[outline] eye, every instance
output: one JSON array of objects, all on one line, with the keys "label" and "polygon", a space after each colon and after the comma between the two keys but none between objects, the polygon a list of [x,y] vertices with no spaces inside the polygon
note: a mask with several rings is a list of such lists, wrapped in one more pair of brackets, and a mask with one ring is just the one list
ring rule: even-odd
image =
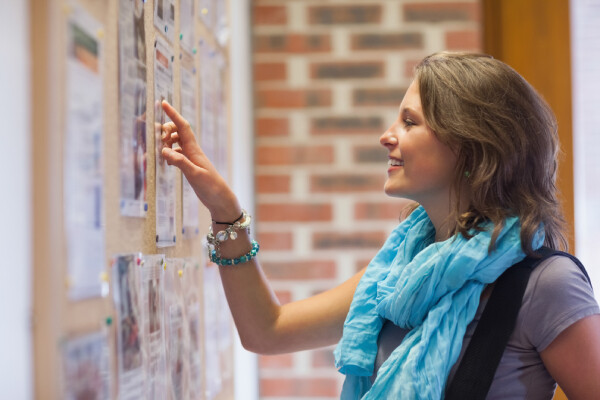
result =
[{"label": "eye", "polygon": [[405,127],[408,127],[406,128],[416,125],[411,119],[407,118],[406,117],[403,121]]}]

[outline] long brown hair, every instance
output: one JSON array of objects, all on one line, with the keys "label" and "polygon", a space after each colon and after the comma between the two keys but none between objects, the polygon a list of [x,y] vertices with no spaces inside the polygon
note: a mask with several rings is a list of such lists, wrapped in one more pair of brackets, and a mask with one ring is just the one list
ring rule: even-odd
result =
[{"label": "long brown hair", "polygon": [[[532,254],[532,240],[541,224],[545,231],[545,246],[557,249],[566,249],[568,245],[563,230],[565,223],[557,193],[556,185],[557,157],[559,145],[556,119],[548,105],[530,84],[513,69],[504,63],[487,55],[464,53],[441,52],[428,56],[417,65],[415,71],[425,119],[440,140],[455,150],[458,158],[455,180],[456,207],[450,217],[455,223],[454,232],[468,237],[471,229],[479,229],[482,221],[490,221],[494,224],[491,251],[507,217],[518,216],[520,220],[522,247],[527,254]],[[460,212],[460,188],[466,180],[470,192],[467,212]]]}]

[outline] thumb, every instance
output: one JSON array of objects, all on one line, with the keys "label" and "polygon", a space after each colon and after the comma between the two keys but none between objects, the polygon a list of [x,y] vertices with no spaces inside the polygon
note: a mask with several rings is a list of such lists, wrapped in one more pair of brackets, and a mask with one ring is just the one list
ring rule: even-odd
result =
[{"label": "thumb", "polygon": [[164,147],[161,151],[163,157],[169,165],[172,165],[177,167],[187,176],[193,173],[194,169],[198,167],[193,163],[184,155],[168,147]]}]

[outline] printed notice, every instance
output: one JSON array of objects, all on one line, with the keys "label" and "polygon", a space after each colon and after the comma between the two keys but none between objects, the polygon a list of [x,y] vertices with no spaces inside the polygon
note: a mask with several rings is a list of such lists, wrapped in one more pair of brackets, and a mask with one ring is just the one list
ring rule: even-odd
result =
[{"label": "printed notice", "polygon": [[180,42],[181,48],[187,52],[192,55],[194,47],[194,0],[180,0]]},{"label": "printed notice", "polygon": [[[198,99],[197,100],[196,70],[191,56],[187,55],[182,58],[181,79],[181,108],[183,116],[187,119],[194,133],[197,135],[197,118],[196,118]],[[199,201],[193,189],[183,174],[181,174],[182,178],[182,233],[184,238],[188,238],[196,236],[199,232]]]},{"label": "printed notice", "polygon": [[110,387],[108,363],[108,347],[106,335],[101,332],[95,333],[74,338],[69,338],[63,346],[64,394],[64,398],[70,400],[89,399],[106,400],[110,400]]},{"label": "printed notice", "polygon": [[222,389],[222,383],[219,338],[219,320],[218,313],[219,295],[217,287],[220,283],[219,281],[218,270],[215,265],[208,265],[204,270],[203,289],[204,287],[204,299],[205,353],[205,380],[206,384],[205,391],[205,398],[209,400],[215,398]]},{"label": "printed notice", "polygon": [[144,0],[119,0],[119,38],[120,132],[120,204],[121,214],[126,216],[145,217],[148,208],[146,196],[147,181],[146,176],[147,157],[146,134],[146,47],[144,21]]},{"label": "printed notice", "polygon": [[189,337],[185,329],[185,323],[182,281],[188,277],[184,275],[184,259],[174,258],[176,259],[167,259],[167,269],[165,273],[165,311],[164,318],[166,322],[167,372],[169,383],[170,398],[177,400],[188,398],[188,384],[189,380],[186,350],[189,346]]},{"label": "printed notice", "polygon": [[156,247],[174,246],[176,239],[176,192],[175,188],[176,168],[168,165],[161,152],[162,146],[161,136],[162,132],[162,126],[168,119],[161,106],[162,101],[166,100],[173,105],[173,53],[164,40],[159,37],[156,42],[154,53],[154,78],[155,112],[155,138],[156,160]]},{"label": "printed notice", "polygon": [[146,356],[146,380],[147,390],[145,398],[151,400],[160,400],[166,398],[167,383],[165,378],[166,370],[163,311],[164,305],[164,277],[165,257],[161,254],[144,255],[141,268],[142,282],[142,305],[144,345]]},{"label": "printed notice", "polygon": [[139,276],[137,272],[141,261],[141,254],[129,254],[117,256],[114,260],[112,266],[113,272],[113,294],[115,306],[117,313],[117,352],[119,399],[139,399],[144,397],[144,359],[142,350],[141,323],[141,303],[139,293]]},{"label": "printed notice", "polygon": [[101,275],[105,268],[105,255],[103,186],[103,81],[101,73],[102,57],[102,48],[98,35],[102,28],[100,24],[78,7],[70,15],[67,29],[68,37],[66,85],[66,125],[64,144],[64,211],[67,246],[68,293],[71,300],[77,300],[101,295],[102,286]]},{"label": "printed notice", "polygon": [[189,345],[187,355],[188,359],[190,382],[189,388],[190,398],[194,399],[203,398],[202,387],[203,359],[201,349],[201,313],[199,293],[200,277],[201,270],[198,262],[192,259],[185,259],[185,278],[183,281],[183,287],[185,306],[185,314],[187,317],[187,322],[189,341]]},{"label": "printed notice", "polygon": [[173,40],[175,29],[175,0],[154,0],[154,23],[156,28],[167,37],[170,42],[174,41]]}]

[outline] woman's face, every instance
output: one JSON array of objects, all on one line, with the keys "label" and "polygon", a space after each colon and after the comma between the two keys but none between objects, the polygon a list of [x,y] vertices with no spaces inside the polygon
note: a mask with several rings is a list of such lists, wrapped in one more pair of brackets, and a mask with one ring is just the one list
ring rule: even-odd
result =
[{"label": "woman's face", "polygon": [[425,121],[417,82],[413,81],[409,87],[400,106],[398,119],[394,123],[380,138],[380,143],[389,151],[388,178],[385,184],[385,193],[394,197],[404,197],[415,201],[426,207],[447,203],[450,198],[450,194],[457,158],[453,151],[446,145],[440,142]]}]

